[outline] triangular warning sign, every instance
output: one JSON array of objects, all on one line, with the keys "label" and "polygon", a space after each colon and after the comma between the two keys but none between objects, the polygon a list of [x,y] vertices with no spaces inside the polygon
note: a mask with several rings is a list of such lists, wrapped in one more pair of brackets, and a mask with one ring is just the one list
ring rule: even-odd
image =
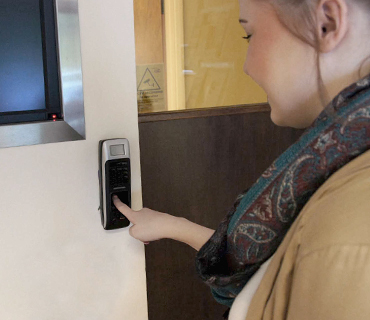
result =
[{"label": "triangular warning sign", "polygon": [[154,77],[150,71],[149,68],[147,68],[138,87],[138,91],[161,90],[159,89],[161,89]]}]

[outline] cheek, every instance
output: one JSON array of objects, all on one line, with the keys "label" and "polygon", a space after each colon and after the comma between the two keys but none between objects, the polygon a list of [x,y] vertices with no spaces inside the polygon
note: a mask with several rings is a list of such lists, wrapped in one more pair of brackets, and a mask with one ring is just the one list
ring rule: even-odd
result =
[{"label": "cheek", "polygon": [[250,76],[264,89],[264,85],[268,84],[267,82],[271,73],[272,67],[273,67],[272,63],[275,61],[276,57],[273,56],[277,54],[276,49],[277,40],[272,30],[270,35],[268,26],[264,26],[266,30],[260,31],[257,36],[256,34],[254,39],[252,38],[247,51],[247,55],[246,60],[244,66],[244,71]]},{"label": "cheek", "polygon": [[244,72],[250,76],[253,80],[263,88],[264,80],[267,76],[268,64],[268,58],[264,50],[259,50],[254,44],[248,48],[246,59],[244,65]]}]

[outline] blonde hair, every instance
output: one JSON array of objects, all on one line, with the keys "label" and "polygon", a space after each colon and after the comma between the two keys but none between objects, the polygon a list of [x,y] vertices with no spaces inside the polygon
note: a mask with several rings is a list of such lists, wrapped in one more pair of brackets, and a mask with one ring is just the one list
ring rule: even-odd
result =
[{"label": "blonde hair", "polygon": [[316,17],[315,12],[317,1],[303,0],[272,0],[270,3],[274,8],[280,21],[285,28],[302,41],[310,45],[315,49],[316,59],[316,65],[317,83],[319,95],[322,105],[325,106],[329,103],[329,96],[322,79],[320,67],[320,45],[319,36],[316,27]]},{"label": "blonde hair", "polygon": [[[320,67],[320,45],[315,12],[319,0],[271,0],[269,2],[275,10],[280,21],[285,28],[298,38],[313,47],[316,53],[316,66],[318,90],[321,102],[325,106],[330,102],[329,96],[322,79]],[[363,10],[370,12],[370,0],[350,0],[362,6]],[[358,71],[358,79],[362,78],[361,73],[362,68],[370,58],[370,55],[363,60]]]}]

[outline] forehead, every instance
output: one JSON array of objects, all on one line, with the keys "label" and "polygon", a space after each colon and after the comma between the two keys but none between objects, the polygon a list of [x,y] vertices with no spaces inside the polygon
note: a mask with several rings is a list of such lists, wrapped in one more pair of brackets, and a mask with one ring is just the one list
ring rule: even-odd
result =
[{"label": "forehead", "polygon": [[270,12],[272,8],[271,3],[270,5],[268,1],[262,0],[239,0],[239,4],[240,12],[239,16],[241,24],[242,23],[248,20],[248,21],[252,18],[257,19],[255,18],[262,19],[260,18],[266,19],[267,17],[266,15]]},{"label": "forehead", "polygon": [[242,24],[244,20],[248,20],[252,17],[258,15],[260,5],[266,1],[262,0],[239,0],[239,6],[240,10],[239,17],[241,21]]},{"label": "forehead", "polygon": [[250,0],[239,0],[240,15],[242,19],[242,15],[245,14],[248,8],[248,6],[250,2]]}]

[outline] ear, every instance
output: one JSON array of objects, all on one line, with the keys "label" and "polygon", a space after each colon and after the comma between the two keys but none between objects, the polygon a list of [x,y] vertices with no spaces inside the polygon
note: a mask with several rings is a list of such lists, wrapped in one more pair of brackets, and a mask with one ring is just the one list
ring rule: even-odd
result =
[{"label": "ear", "polygon": [[345,0],[320,0],[318,4],[316,15],[317,21],[317,29],[318,39],[320,51],[325,53],[331,51],[337,47],[343,39],[347,32],[348,28],[348,8],[347,4]]}]

